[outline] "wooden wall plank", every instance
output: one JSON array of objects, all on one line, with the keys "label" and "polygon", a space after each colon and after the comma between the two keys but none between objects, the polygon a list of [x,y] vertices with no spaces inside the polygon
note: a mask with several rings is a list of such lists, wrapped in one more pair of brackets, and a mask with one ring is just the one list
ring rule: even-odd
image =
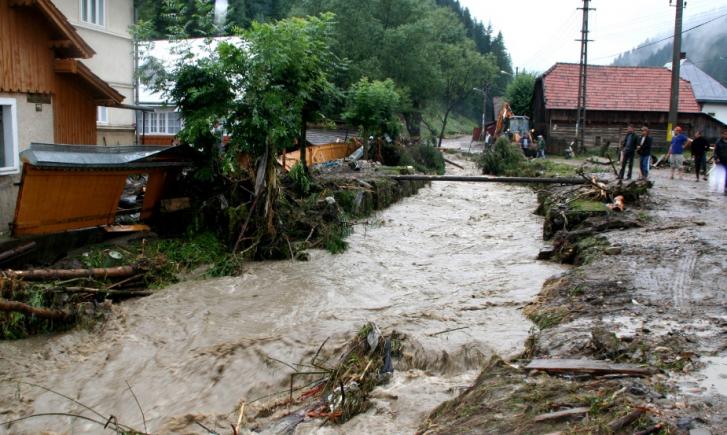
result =
[{"label": "wooden wall plank", "polygon": [[54,80],[53,65],[54,54],[49,44],[52,37],[50,28],[41,24],[47,22],[35,9],[20,7],[14,8],[9,6],[9,0],[0,0],[0,72],[0,92],[43,93],[52,93]]}]

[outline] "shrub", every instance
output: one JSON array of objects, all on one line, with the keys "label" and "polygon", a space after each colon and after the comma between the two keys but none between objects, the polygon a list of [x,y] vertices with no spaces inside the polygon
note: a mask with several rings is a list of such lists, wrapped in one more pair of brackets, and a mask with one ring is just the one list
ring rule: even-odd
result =
[{"label": "shrub", "polygon": [[518,173],[521,165],[526,162],[526,158],[518,147],[510,142],[508,138],[504,136],[498,139],[495,143],[492,150],[483,153],[477,162],[477,164],[482,170],[484,174],[497,175],[512,175]]}]

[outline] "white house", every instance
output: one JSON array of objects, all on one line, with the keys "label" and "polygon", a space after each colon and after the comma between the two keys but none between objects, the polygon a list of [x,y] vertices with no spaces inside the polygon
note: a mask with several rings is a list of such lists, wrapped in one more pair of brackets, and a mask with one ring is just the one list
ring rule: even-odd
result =
[{"label": "white house", "polygon": [[[94,73],[110,85],[123,96],[126,104],[135,104],[134,75],[134,46],[130,28],[134,23],[134,9],[133,0],[52,0],[58,9],[62,12],[84,40],[89,44],[96,53],[94,57],[81,61]],[[133,110],[99,106],[97,114],[97,145],[129,145],[135,143],[135,114]]]},{"label": "white house", "polygon": [[[709,75],[688,59],[681,60],[680,73],[681,78],[690,82],[696,99],[700,106],[702,112],[709,114],[723,123],[727,125],[727,88],[719,82]],[[671,63],[665,65],[671,69]]]}]

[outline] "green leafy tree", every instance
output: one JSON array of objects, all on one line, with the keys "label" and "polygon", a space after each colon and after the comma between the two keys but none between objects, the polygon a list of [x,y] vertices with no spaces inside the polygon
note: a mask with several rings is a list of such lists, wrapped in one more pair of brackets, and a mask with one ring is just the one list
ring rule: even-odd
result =
[{"label": "green leafy tree", "polygon": [[535,75],[527,72],[522,72],[524,73],[518,74],[508,86],[506,92],[506,97],[512,109],[514,114],[532,116],[532,102],[535,85]]},{"label": "green leafy tree", "polygon": [[368,141],[369,136],[372,135],[376,143],[386,134],[395,135],[398,130],[398,120],[396,116],[400,107],[401,98],[392,80],[388,79],[384,81],[370,81],[364,77],[352,86],[348,94],[348,107],[343,117],[350,123],[360,128],[364,144],[364,158],[368,159],[369,150]]},{"label": "green leafy tree", "polygon": [[456,105],[472,94],[473,87],[483,82],[489,82],[495,75],[497,68],[492,57],[487,58],[481,55],[475,50],[474,45],[471,41],[467,40],[454,44],[445,44],[439,49],[441,73],[443,84],[441,97],[444,113],[439,137],[438,146],[441,146],[449,116]]},{"label": "green leafy tree", "polygon": [[[297,139],[301,145],[302,157],[304,162],[305,123],[317,114],[318,102],[336,92],[329,78],[339,65],[329,48],[330,29],[333,22],[332,14],[319,17],[285,19],[274,24],[253,23],[250,29],[242,33],[239,43],[224,42],[208,57],[191,64],[184,56],[173,75],[175,85],[170,94],[184,116],[185,125],[179,137],[203,150],[212,162],[207,166],[212,174],[234,179],[240,175],[237,160],[240,153],[247,153],[254,159],[256,166],[254,197],[250,210],[258,219],[257,228],[267,228],[264,237],[271,239],[276,235],[274,216],[278,193],[277,160],[278,154]],[[221,148],[221,131],[226,131],[230,139],[220,160],[216,150]],[[234,249],[239,247],[247,226],[243,225]]]}]

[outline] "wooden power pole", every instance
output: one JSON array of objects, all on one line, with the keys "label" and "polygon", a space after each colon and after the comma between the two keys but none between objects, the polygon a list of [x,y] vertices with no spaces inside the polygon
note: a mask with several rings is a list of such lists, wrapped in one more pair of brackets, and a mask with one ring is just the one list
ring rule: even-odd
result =
[{"label": "wooden power pole", "polygon": [[[672,132],[678,121],[678,112],[680,77],[681,55],[682,28],[684,0],[676,0],[676,12],[674,36],[673,47],[671,90],[670,106],[668,118],[667,136],[667,140],[671,140],[672,136]],[[671,6],[674,0],[670,0]]]},{"label": "wooden power pole", "polygon": [[581,38],[575,41],[581,42],[580,61],[578,102],[576,128],[576,149],[581,151],[585,149],[586,106],[587,102],[587,76],[588,54],[588,44],[591,40],[588,39],[589,31],[589,24],[588,20],[590,11],[595,9],[590,8],[590,0],[583,0],[583,8],[578,8],[583,11],[583,20],[581,34]]}]

